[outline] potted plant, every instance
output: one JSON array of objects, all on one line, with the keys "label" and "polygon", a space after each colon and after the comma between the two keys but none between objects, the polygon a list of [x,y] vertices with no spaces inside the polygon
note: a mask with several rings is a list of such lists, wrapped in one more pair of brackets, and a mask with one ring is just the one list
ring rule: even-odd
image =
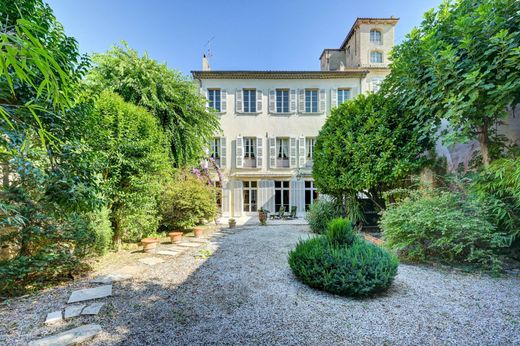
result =
[{"label": "potted plant", "polygon": [[269,211],[263,208],[260,208],[258,212],[259,212],[259,220],[261,225],[265,225],[267,224],[267,220]]},{"label": "potted plant", "polygon": [[194,227],[193,232],[195,237],[197,238],[201,238],[203,236],[204,232],[204,228],[200,227]]},{"label": "potted plant", "polygon": [[180,243],[182,238],[183,232],[177,231],[173,231],[175,232],[171,232],[168,234],[171,240],[171,243]]},{"label": "potted plant", "polygon": [[156,238],[145,238],[141,240],[141,244],[143,245],[143,251],[146,253],[154,253],[156,250],[157,244],[159,240]]},{"label": "potted plant", "polygon": [[232,229],[236,227],[236,220],[234,218],[230,218],[228,222],[229,224],[229,228]]}]

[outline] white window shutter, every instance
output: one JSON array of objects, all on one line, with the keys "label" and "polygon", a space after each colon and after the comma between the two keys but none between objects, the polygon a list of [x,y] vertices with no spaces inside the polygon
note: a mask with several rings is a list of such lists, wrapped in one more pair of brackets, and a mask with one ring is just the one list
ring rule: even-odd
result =
[{"label": "white window shutter", "polygon": [[243,168],[244,153],[243,144],[243,138],[242,136],[238,136],[236,139],[236,168]]},{"label": "white window shutter", "polygon": [[290,89],[289,96],[289,109],[291,113],[295,113],[297,110],[297,90],[295,89]]},{"label": "white window shutter", "polygon": [[223,113],[227,112],[227,91],[225,89],[221,89],[221,113]]},{"label": "white window shutter", "polygon": [[236,92],[235,96],[235,100],[236,112],[239,113],[243,113],[243,96],[242,89],[237,89]]},{"label": "white window shutter", "polygon": [[276,166],[276,137],[270,137],[269,140],[269,167],[271,168],[275,168]]},{"label": "white window shutter", "polygon": [[257,150],[256,151],[256,162],[257,168],[262,168],[263,164],[263,138],[261,137],[256,137]]},{"label": "white window shutter", "polygon": [[270,89],[269,92],[269,112],[271,113],[275,113],[276,111],[276,90],[274,89]]},{"label": "white window shutter", "polygon": [[319,112],[322,113],[326,112],[326,90],[324,89],[320,89],[319,92]]},{"label": "white window shutter", "polygon": [[208,90],[206,89],[200,88],[200,92],[205,98],[205,103],[206,111],[209,111],[209,99]]},{"label": "white window shutter", "polygon": [[304,113],[305,111],[305,89],[299,89],[299,111],[300,113]]},{"label": "white window shutter", "polygon": [[220,150],[221,148],[220,157],[220,167],[226,167],[227,155],[227,148],[226,137],[220,137]]},{"label": "white window shutter", "polygon": [[257,89],[256,92],[256,98],[257,104],[256,111],[258,112],[262,112],[263,94],[262,90]]},{"label": "white window shutter", "polygon": [[337,107],[338,105],[338,90],[336,89],[331,89],[331,108]]},{"label": "white window shutter", "polygon": [[289,160],[290,168],[296,168],[297,166],[297,146],[296,141],[297,141],[296,137],[290,137],[289,142],[290,140],[289,147],[290,147],[289,152],[289,156],[290,156]]},{"label": "white window shutter", "polygon": [[298,156],[299,160],[299,167],[301,168],[305,167],[306,161],[306,146],[305,137],[300,135],[298,144],[299,144]]}]

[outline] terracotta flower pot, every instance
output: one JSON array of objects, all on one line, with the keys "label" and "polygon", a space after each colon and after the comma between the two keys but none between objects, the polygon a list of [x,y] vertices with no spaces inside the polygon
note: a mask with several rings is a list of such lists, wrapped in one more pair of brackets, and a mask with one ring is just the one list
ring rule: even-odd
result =
[{"label": "terracotta flower pot", "polygon": [[143,251],[146,253],[154,253],[156,250],[158,239],[156,238],[145,238],[141,240],[141,242],[143,246]]},{"label": "terracotta flower pot", "polygon": [[234,229],[236,226],[236,221],[229,221],[229,227],[230,229]]},{"label": "terracotta flower pot", "polygon": [[183,232],[175,231],[173,232],[171,232],[168,234],[171,240],[171,243],[180,243],[182,238]]},{"label": "terracotta flower pot", "polygon": [[195,227],[193,230],[194,235],[196,238],[200,238],[202,237],[204,233],[204,229],[201,227]]},{"label": "terracotta flower pot", "polygon": [[267,212],[261,211],[259,213],[259,220],[261,225],[266,225],[268,216]]}]

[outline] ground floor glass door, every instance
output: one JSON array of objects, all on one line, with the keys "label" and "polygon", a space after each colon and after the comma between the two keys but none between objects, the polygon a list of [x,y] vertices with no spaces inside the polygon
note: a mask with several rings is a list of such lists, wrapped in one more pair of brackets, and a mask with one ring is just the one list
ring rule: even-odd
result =
[{"label": "ground floor glass door", "polygon": [[278,212],[281,206],[285,206],[285,211],[288,212],[290,211],[289,204],[290,188],[289,190],[290,185],[290,181],[275,181],[275,212]]}]

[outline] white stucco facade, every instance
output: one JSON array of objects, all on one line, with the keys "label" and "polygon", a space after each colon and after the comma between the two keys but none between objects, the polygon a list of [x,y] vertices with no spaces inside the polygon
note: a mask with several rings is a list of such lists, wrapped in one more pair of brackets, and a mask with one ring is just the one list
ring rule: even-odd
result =
[{"label": "white stucco facade", "polygon": [[224,174],[222,194],[222,215],[230,218],[256,213],[261,207],[275,213],[283,205],[288,212],[295,207],[298,215],[303,216],[305,210],[313,201],[316,196],[312,181],[312,145],[331,110],[341,101],[378,88],[379,83],[389,71],[387,59],[373,66],[360,57],[359,64],[346,67],[346,43],[358,39],[358,54],[367,54],[371,51],[370,32],[372,26],[381,32],[382,43],[377,47],[385,56],[394,44],[393,27],[397,22],[396,18],[373,19],[358,19],[343,44],[336,52],[342,52],[344,60],[341,70],[330,68],[330,56],[327,61],[325,51],[320,58],[321,71],[218,71],[208,69],[192,72],[194,79],[199,85],[201,92],[208,98],[209,106],[218,110],[222,132],[215,135],[215,140],[210,146],[210,154],[215,157]]}]

